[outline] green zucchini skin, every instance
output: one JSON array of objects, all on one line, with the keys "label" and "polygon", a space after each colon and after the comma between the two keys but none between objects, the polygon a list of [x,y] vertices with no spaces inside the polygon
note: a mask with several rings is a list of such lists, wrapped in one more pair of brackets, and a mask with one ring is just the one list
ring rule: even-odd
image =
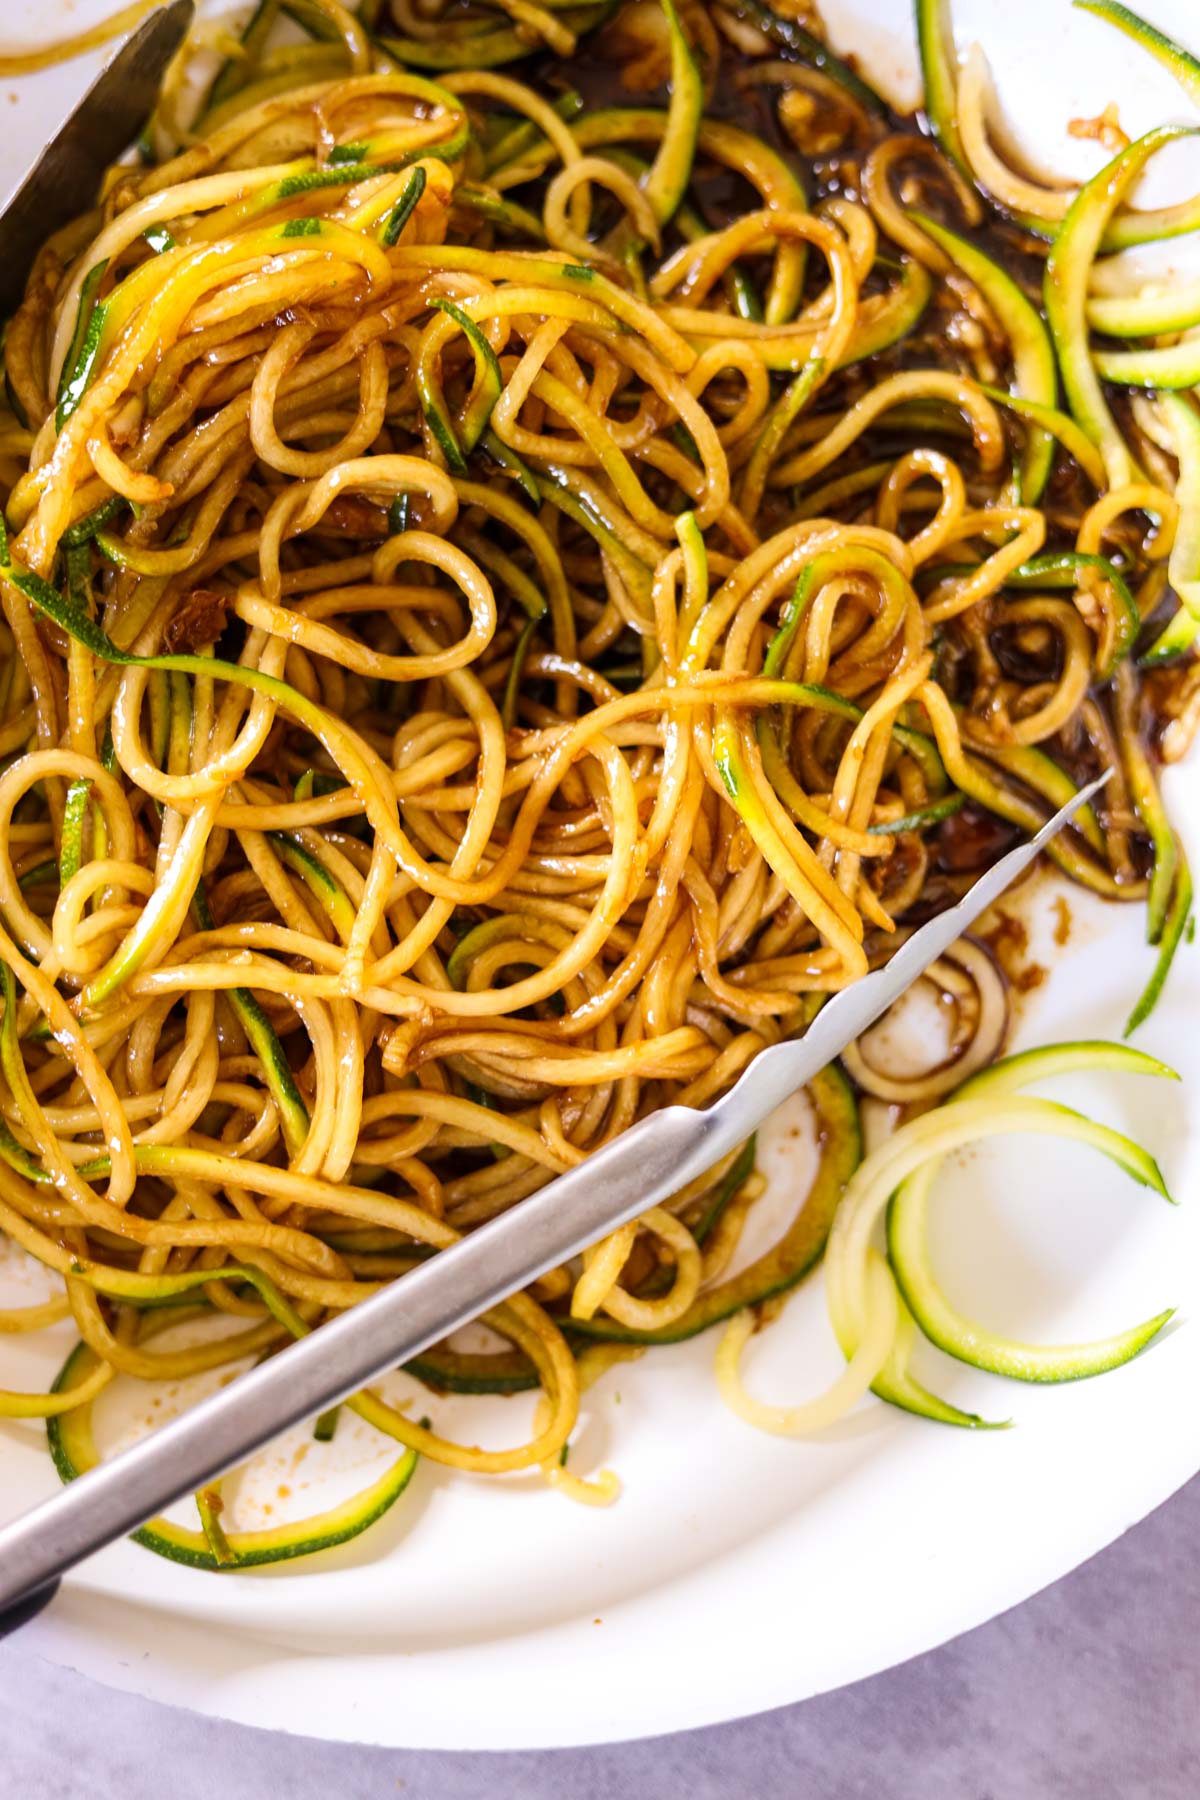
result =
[{"label": "green zucchini skin", "polygon": [[[897,277],[877,310],[856,323],[845,349],[835,367],[843,369],[880,353],[898,343],[912,331],[923,315],[933,294],[933,280],[922,265],[914,259],[905,258]],[[804,343],[766,336],[759,342],[758,352],[766,367],[774,373],[801,373],[810,361],[810,348]],[[702,344],[713,340],[684,330],[689,342]]]},{"label": "green zucchini skin", "polygon": [[794,19],[781,16],[761,0],[742,0],[742,9],[768,38],[835,82],[859,105],[880,117],[887,117],[887,105],[878,92],[867,83],[851,65],[836,55],[827,44]]},{"label": "green zucchini skin", "polygon": [[1107,484],[1104,462],[1092,441],[1072,417],[1055,407],[1046,406],[1022,396],[981,383],[981,390],[996,403],[1004,405],[1057,440],[1079,464],[1084,473],[1099,491]]},{"label": "green zucchini skin", "polygon": [[[744,175],[765,196],[772,195],[776,204],[806,210],[808,200],[799,177],[781,155],[760,139],[720,120],[704,119],[697,128],[697,147],[703,154]],[[585,115],[573,128],[581,150],[590,150],[628,142],[660,142],[665,133],[667,114],[654,107],[605,108]]]},{"label": "green zucchini skin", "polygon": [[437,297],[430,303],[433,309],[445,312],[467,339],[476,361],[476,395],[467,404],[456,428],[450,418],[440,380],[433,371],[418,367],[417,386],[422,409],[430,429],[452,472],[465,477],[468,472],[467,458],[487,429],[492,411],[502,391],[503,379],[499,364],[491,345],[475,323],[452,301]]},{"label": "green zucchini skin", "polygon": [[805,1202],[781,1240],[744,1271],[702,1293],[679,1319],[654,1331],[639,1331],[607,1318],[569,1321],[570,1338],[633,1344],[665,1344],[685,1341],[747,1306],[758,1304],[795,1286],[819,1259],[846,1182],[862,1158],[862,1143],[857,1103],[851,1085],[836,1066],[830,1065],[808,1087],[816,1114],[822,1145],[820,1166]]},{"label": "green zucchini skin", "polygon": [[1182,846],[1175,840],[1176,856],[1174,885],[1158,941],[1158,954],[1154,969],[1126,1024],[1124,1035],[1128,1038],[1149,1017],[1158,1001],[1180,945],[1185,939],[1191,922],[1194,893],[1193,877]]},{"label": "green zucchini skin", "polygon": [[[470,36],[447,31],[435,39],[417,39],[386,35],[378,40],[383,50],[404,66],[439,71],[473,68],[494,68],[536,54],[539,44],[526,38],[516,28],[502,28]],[[594,29],[613,12],[613,0],[603,0],[603,4],[584,5],[568,9],[559,15],[564,25],[578,35]]]},{"label": "green zucchini skin", "polygon": [[256,62],[265,47],[267,39],[274,26],[278,9],[277,0],[258,0],[253,12],[241,33],[240,42],[243,55],[229,57],[222,66],[208,92],[205,111],[232,97],[249,81]]},{"label": "green zucchini skin", "polygon": [[[1014,391],[1018,397],[1042,406],[1057,407],[1058,379],[1053,345],[1044,321],[1009,274],[980,249],[924,214],[915,212],[910,215],[979,290],[1008,337],[1012,349]],[[1022,466],[1020,496],[1023,505],[1036,506],[1049,478],[1054,459],[1054,440],[1050,433],[1036,425],[1029,432]]]},{"label": "green zucchini skin", "polygon": [[644,183],[644,193],[659,224],[666,224],[677,210],[688,188],[694,162],[704,103],[703,83],[698,65],[684,30],[674,0],[661,0],[668,24],[671,54],[671,96],[665,132],[657,155]]},{"label": "green zucchini skin", "polygon": [[[415,1451],[408,1450],[376,1481],[346,1502],[291,1525],[222,1535],[221,1555],[215,1553],[206,1534],[157,1517],[131,1535],[133,1541],[169,1560],[206,1572],[231,1573],[305,1557],[347,1542],[363,1533],[389,1510],[408,1486],[419,1459]],[[90,1426],[91,1406],[82,1406],[46,1421],[49,1451],[64,1485],[87,1473],[96,1461]],[[83,1380],[97,1359],[87,1344],[79,1343],[67,1359],[51,1391],[58,1392]]]},{"label": "green zucchini skin", "polygon": [[1168,818],[1153,765],[1139,729],[1138,705],[1134,699],[1128,672],[1124,670],[1117,686],[1117,725],[1120,754],[1130,795],[1153,845],[1154,857],[1147,903],[1147,941],[1153,945],[1161,941],[1182,852]]},{"label": "green zucchini skin", "polygon": [[[514,1349],[492,1353],[459,1353],[439,1344],[405,1364],[406,1370],[434,1389],[457,1394],[508,1394],[536,1389],[541,1381],[528,1357]],[[703,1243],[717,1224],[719,1218],[754,1167],[755,1141],[752,1137],[713,1191],[708,1207],[693,1229],[697,1243]]]},{"label": "green zucchini skin", "polygon": [[1045,267],[1044,304],[1072,415],[1103,455],[1110,485],[1124,485],[1134,477],[1135,464],[1104,398],[1088,342],[1086,322],[1087,292],[1091,267],[1114,213],[1157,149],[1187,134],[1185,128],[1166,126],[1149,132],[1125,149],[1080,189],[1057,233]]},{"label": "green zucchini skin", "polygon": [[[923,110],[936,141],[967,182],[995,206],[994,198],[981,188],[964,150],[957,120],[957,56],[948,0],[914,0],[916,31],[924,88]],[[1130,211],[1105,218],[1095,247],[1109,252],[1181,236],[1200,228],[1200,195],[1162,208]],[[1074,0],[1075,4],[1111,22],[1164,64],[1193,100],[1200,96],[1200,64],[1191,54],[1116,0]],[[1061,233],[1057,222],[1036,214],[1017,213],[1014,221],[1033,234],[1055,242]]]},{"label": "green zucchini skin", "polygon": [[1125,295],[1094,294],[1087,300],[1087,323],[1095,330],[1109,337],[1134,338],[1188,330],[1200,324],[1200,281],[1182,284],[1172,282],[1149,292]]},{"label": "green zucchini skin", "polygon": [[[1099,1340],[1038,1347],[985,1330],[957,1312],[943,1294],[932,1271],[926,1243],[927,1203],[940,1156],[903,1182],[889,1204],[887,1222],[888,1254],[901,1294],[919,1328],[938,1348],[977,1369],[1029,1382],[1058,1383],[1087,1378],[1123,1365],[1145,1347],[1171,1318],[1174,1309],[1167,1309],[1128,1329]],[[951,1097],[951,1102],[1013,1092],[1049,1075],[1070,1071],[1102,1068],[1128,1073],[1174,1078],[1174,1072],[1153,1058],[1122,1045],[1081,1042],[1018,1054],[969,1079]],[[1095,1124],[1083,1139],[1121,1165],[1137,1180],[1168,1197],[1156,1166],[1143,1150],[1104,1127]]]},{"label": "green zucchini skin", "polygon": [[567,475],[559,465],[546,463],[531,477],[541,500],[550,504],[588,532],[600,548],[617,563],[627,583],[639,598],[649,599],[653,577],[652,569],[624,543],[617,532],[594,512],[590,506],[570,488]]},{"label": "green zucchini skin", "polygon": [[867,827],[868,834],[881,835],[892,835],[908,831],[920,831],[940,822],[962,810],[966,803],[966,796],[960,791],[955,791],[896,819],[880,822]]},{"label": "green zucchini skin", "polygon": [[418,165],[412,172],[399,199],[386,216],[381,226],[379,235],[381,244],[386,248],[391,248],[397,243],[404,228],[415,209],[426,187],[427,177],[424,167]]},{"label": "green zucchini skin", "polygon": [[889,1259],[903,1298],[923,1334],[939,1349],[978,1370],[1032,1383],[1059,1384],[1092,1377],[1119,1367],[1137,1355],[1167,1324],[1176,1309],[1168,1308],[1130,1328],[1099,1340],[1043,1346],[1026,1344],[977,1327],[951,1307],[931,1273],[926,1252],[917,1234],[924,1221],[915,1208],[893,1202],[889,1213],[888,1236]]},{"label": "green zucchini skin", "polygon": [[972,187],[976,184],[958,133],[954,39],[947,0],[915,0],[915,18],[919,55],[924,87],[924,111],[937,142]]},{"label": "green zucchini skin", "polygon": [[1104,380],[1120,385],[1158,391],[1190,389],[1200,383],[1200,340],[1187,339],[1173,345],[1162,347],[1140,347],[1134,350],[1095,352],[1094,358],[1095,367]]},{"label": "green zucchini skin", "polygon": [[875,355],[897,343],[913,329],[925,312],[933,293],[932,279],[922,265],[914,259],[904,259],[899,277],[890,291],[886,302],[873,317],[856,325],[846,349],[837,366],[842,368]]},{"label": "green zucchini skin", "polygon": [[[509,166],[523,157],[542,136],[534,121],[525,120],[502,128],[502,136],[483,146],[483,164],[485,172],[489,177],[501,168]],[[575,120],[583,110],[584,102],[577,90],[572,89],[552,100],[552,108],[560,117],[569,122]]]},{"label": "green zucchini skin", "polygon": [[454,195],[454,205],[471,211],[507,235],[528,240],[542,246],[547,244],[544,228],[539,218],[526,208],[492,191],[467,182],[457,184]]},{"label": "green zucchini skin", "polygon": [[59,885],[59,864],[52,858],[48,858],[25,870],[18,879],[18,888],[23,892],[42,885]]},{"label": "green zucchini skin", "polygon": [[1109,558],[1093,554],[1066,551],[1045,553],[1031,559],[1009,575],[1005,586],[1032,589],[1065,589],[1078,588],[1080,571],[1093,571],[1107,583],[1113,597],[1115,622],[1112,650],[1097,674],[1104,680],[1111,678],[1118,663],[1131,653],[1140,630],[1141,620],[1136,602],[1125,580]]},{"label": "green zucchini skin", "polygon": [[91,783],[84,777],[72,781],[68,789],[63,813],[62,842],[59,865],[59,885],[64,886],[81,868],[83,832],[91,791]]},{"label": "green zucchini skin", "polygon": [[88,271],[81,288],[75,327],[63,366],[56,406],[56,426],[60,431],[78,406],[92,379],[98,363],[107,308],[106,303],[98,300],[98,291],[108,266],[106,258]]},{"label": "green zucchini skin", "polygon": [[1158,402],[1160,414],[1170,428],[1179,468],[1175,494],[1179,509],[1178,526],[1168,562],[1169,581],[1180,601],[1179,612],[1143,657],[1143,664],[1152,665],[1192,647],[1200,633],[1200,416],[1191,398],[1177,393],[1164,393]]},{"label": "green zucchini skin", "polygon": [[[229,1001],[264,1072],[264,1077],[277,1109],[281,1131],[289,1156],[298,1155],[307,1137],[310,1123],[307,1109],[280,1041],[261,1005],[250,990],[240,987],[229,990]],[[213,922],[204,887],[200,882],[193,897],[193,909],[202,930],[212,930]]]},{"label": "green zucchini skin", "polygon": [[60,541],[62,549],[69,551],[91,542],[128,507],[128,503],[121,495],[112,495],[92,512],[77,520],[64,534]]},{"label": "green zucchini skin", "polygon": [[536,1390],[540,1385],[540,1379],[534,1366],[522,1352],[515,1349],[490,1353],[457,1352],[442,1345],[436,1345],[404,1365],[405,1371],[435,1391],[464,1395],[504,1395]]},{"label": "green zucchini skin", "polygon": [[1121,0],[1072,0],[1077,9],[1091,13],[1117,28],[1160,62],[1196,104],[1200,105],[1200,61],[1184,47],[1124,5]]},{"label": "green zucchini skin", "polygon": [[899,1320],[896,1343],[890,1356],[871,1388],[876,1397],[901,1410],[937,1423],[970,1430],[1003,1430],[1012,1423],[1008,1420],[989,1420],[978,1414],[961,1409],[926,1388],[913,1377],[906,1364],[919,1329],[898,1284],[897,1289]]}]

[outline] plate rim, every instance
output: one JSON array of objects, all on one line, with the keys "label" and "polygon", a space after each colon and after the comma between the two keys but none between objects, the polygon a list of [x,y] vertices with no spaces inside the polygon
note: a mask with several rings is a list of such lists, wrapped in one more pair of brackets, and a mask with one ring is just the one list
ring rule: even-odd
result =
[{"label": "plate rim", "polygon": [[[1098,1504],[1081,1523],[1064,1562],[1061,1535],[1050,1532],[1026,1554],[1018,1580],[1006,1571],[994,1592],[984,1583],[969,1606],[945,1593],[919,1620],[887,1621],[852,1668],[835,1659],[816,1681],[790,1682],[785,1673],[749,1663],[738,1671],[738,1681],[716,1680],[708,1663],[691,1664],[691,1686],[654,1695],[652,1719],[642,1722],[646,1707],[644,1668],[624,1672],[625,1700],[593,1698],[591,1681],[578,1682],[572,1706],[559,1708],[553,1729],[530,1739],[528,1711],[515,1712],[509,1732],[461,1711],[448,1738],[446,1717],[423,1719],[418,1698],[386,1719],[387,1689],[411,1679],[414,1651],[376,1648],[361,1656],[322,1657],[287,1645],[256,1629],[232,1634],[196,1618],[179,1619],[131,1600],[114,1608],[110,1597],[96,1590],[68,1586],[48,1612],[24,1628],[12,1647],[89,1676],[106,1687],[170,1704],[187,1705],[180,1671],[165,1672],[169,1646],[179,1638],[203,1638],[212,1667],[193,1712],[319,1738],[413,1749],[478,1751],[576,1748],[667,1734],[759,1715],[878,1674],[1000,1617],[1099,1554],[1200,1472],[1200,1421],[1196,1418],[1189,1431],[1166,1433],[1154,1461],[1126,1471],[1118,1493],[1101,1488]],[[308,1695],[319,1696],[333,1665],[387,1672],[365,1708],[337,1702],[338,1730],[297,1732]],[[670,1598],[689,1585],[702,1594],[694,1570],[680,1573],[607,1610],[604,1641],[619,1653],[627,1632],[639,1639],[639,1613],[648,1606],[678,1623],[662,1627],[666,1635],[686,1629],[687,1608],[674,1612]],[[785,1540],[788,1527],[782,1521],[753,1545],[741,1545],[718,1559],[727,1587],[738,1587],[738,1571],[753,1580],[755,1563],[771,1556],[771,1539]],[[565,1650],[592,1628],[583,1620],[494,1640],[501,1647],[523,1638],[562,1639]],[[857,12],[878,15],[881,27],[894,28],[898,0],[857,0]],[[1139,10],[1183,17],[1186,0],[1139,0]],[[95,63],[81,59],[70,77],[82,87]],[[1200,798],[1192,805],[1192,842],[1200,835]],[[1168,1341],[1155,1354],[1166,1358],[1186,1354]],[[1138,1376],[1136,1365],[1107,1377]],[[285,1686],[304,1691],[286,1704]],[[444,1663],[455,1651],[430,1653]]]}]

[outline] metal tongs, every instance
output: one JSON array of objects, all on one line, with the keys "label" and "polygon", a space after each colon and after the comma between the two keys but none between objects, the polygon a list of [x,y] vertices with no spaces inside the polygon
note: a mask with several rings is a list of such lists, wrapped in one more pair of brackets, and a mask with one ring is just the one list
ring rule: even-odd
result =
[{"label": "metal tongs", "polygon": [[154,12],[127,40],[101,73],[0,211],[0,316],[9,316],[23,298],[27,275],[41,246],[56,232],[76,218],[94,200],[101,175],[133,142],[155,108],[166,69],[188,34],[194,15],[194,0],[175,0]]},{"label": "metal tongs", "polygon": [[[674,1105],[647,1117],[575,1168],[373,1296],[288,1348],[0,1531],[0,1636],[36,1613],[51,1598],[63,1573],[178,1499],[201,1488],[284,1431],[344,1400],[708,1171],[887,1010],[1017,877],[1108,777],[1079,791],[1031,840],[1006,854],[957,905],[914,932],[885,967],[869,974],[828,1002],[804,1035],[763,1051],[724,1097],[702,1112]],[[191,24],[192,0],[176,0],[145,21],[99,78],[0,216],[0,310],[14,305],[37,247],[93,197],[99,171],[125,149],[152,109],[163,72]]]},{"label": "metal tongs", "polygon": [[724,1096],[703,1112],[675,1105],[646,1117],[579,1165],[379,1292],[302,1339],[0,1531],[0,1633],[12,1629],[47,1603],[62,1573],[251,1455],[278,1434],[344,1400],[708,1171],[887,1010],[1007,888],[1107,779],[1107,773],[1074,796],[1032,839],[1009,852],[953,907],[914,932],[887,965],[865,976],[827,1002],[804,1035],[763,1050]]}]

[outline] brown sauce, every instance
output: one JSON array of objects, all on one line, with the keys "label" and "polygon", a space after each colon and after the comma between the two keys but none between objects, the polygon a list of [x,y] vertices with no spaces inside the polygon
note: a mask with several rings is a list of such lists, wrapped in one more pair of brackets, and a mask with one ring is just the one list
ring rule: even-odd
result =
[{"label": "brown sauce", "polygon": [[993,907],[989,915],[992,922],[988,927],[975,933],[989,947],[1013,990],[1019,994],[1026,994],[1040,987],[1047,978],[1047,970],[1039,964],[1027,961],[1029,931],[1023,920],[999,907]]},{"label": "brown sauce", "polygon": [[[834,196],[862,199],[864,161],[892,133],[912,140],[912,154],[898,157],[892,180],[905,205],[916,205],[974,243],[1005,270],[1035,306],[1041,303],[1047,245],[992,208],[976,227],[965,221],[950,178],[928,152],[929,124],[920,114],[903,115],[885,104],[879,112],[814,98],[808,139],[781,123],[780,102],[788,87],[749,78],[755,58],[738,52],[710,23],[707,33],[691,32],[702,51],[717,45],[717,68],[705,68],[711,90],[704,117],[733,124],[767,145],[798,176],[813,207]],[[954,287],[938,282],[924,316],[898,343],[839,373],[818,393],[810,414],[834,418],[887,375],[934,366],[980,375],[980,355],[994,364],[992,379],[1002,385],[1010,378],[1009,348],[1004,334],[989,326],[986,307],[966,313]],[[1054,683],[1062,675],[1063,653],[1058,633],[1044,626],[1005,622],[1003,595],[973,622],[955,619],[942,626],[935,677],[966,708],[997,678],[1019,689]],[[547,56],[530,65],[533,84],[553,93],[576,89],[588,113],[608,107],[665,107],[669,100],[667,46],[656,60],[637,36],[657,10],[633,8],[587,37],[571,60]],[[970,804],[930,836],[932,887],[905,918],[910,923],[952,902],[971,876],[987,868],[1022,836],[1020,830]],[[975,466],[963,425],[947,409],[926,411],[920,419],[885,418],[859,438],[828,474],[832,479],[922,445],[943,449],[961,465],[970,486]],[[760,202],[750,181],[700,152],[688,196],[707,229],[718,230]],[[1092,491],[1071,457],[1060,456],[1041,503],[1046,522],[1045,552],[1073,549]],[[1100,773],[1098,750],[1075,720],[1066,732],[1040,746],[1078,785]],[[1198,684],[1169,669],[1146,684],[1152,717],[1200,711]],[[1134,582],[1148,520],[1134,515],[1118,520],[1105,540],[1104,550]],[[759,528],[767,534],[795,518],[796,497],[777,490],[764,501]],[[870,517],[870,490],[831,509],[846,520]],[[1137,443],[1137,431],[1127,392],[1109,396],[1119,422]],[[1129,854],[1136,873],[1149,866],[1151,849],[1135,825]],[[811,255],[805,300],[813,298],[826,278],[821,257]],[[812,66],[776,41],[765,52],[772,63]],[[895,278],[887,267],[869,276],[863,293],[879,292]],[[1024,437],[1014,418],[1002,418],[1015,460]],[[1147,634],[1156,633],[1174,601],[1168,589]],[[750,257],[744,265],[753,282],[760,282],[767,270]],[[898,254],[881,233],[880,252],[894,263]],[[839,143],[833,128],[844,110],[846,127]],[[1100,687],[1094,697],[1107,712],[1108,694]],[[683,241],[672,226],[666,247]],[[1106,823],[1103,797],[1095,810]],[[807,140],[813,154],[796,149]],[[1005,784],[1023,786],[1008,773]]]}]

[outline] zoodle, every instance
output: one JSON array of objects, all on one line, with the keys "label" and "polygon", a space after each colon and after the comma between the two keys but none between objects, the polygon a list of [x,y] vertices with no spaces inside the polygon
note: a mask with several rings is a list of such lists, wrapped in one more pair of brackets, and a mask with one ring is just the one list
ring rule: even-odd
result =
[{"label": "zoodle", "polygon": [[[943,0],[917,0],[929,138],[803,22],[764,2],[465,0],[452,6],[261,0],[200,101],[180,65],[133,160],[106,174],[97,206],[45,247],[3,336],[6,403],[0,410],[0,1226],[11,1256],[42,1265],[45,1295],[0,1312],[0,1330],[34,1342],[69,1319],[76,1341],[57,1379],[3,1388],[0,1415],[44,1422],[65,1481],[105,1455],[117,1404],[151,1384],[236,1375],[487,1223],[659,1107],[703,1107],[905,939],[1105,767],[1111,781],[1049,848],[1057,877],[1147,911],[1147,978],[1127,1028],[1143,1027],[1188,942],[1193,883],[1159,772],[1200,726],[1200,440],[1195,285],[1144,286],[1120,250],[1196,226],[1200,196],[1144,212],[1128,204],[1141,171],[1190,126],[1152,129],[1079,186],[1031,181],[990,140],[982,51],[960,57]],[[1161,1195],[1150,1152],[1023,1087],[1069,1066],[1167,1074],[1142,1050],[1091,1044],[1004,1058],[1012,1012],[1000,963],[968,939],[930,970],[949,1044],[932,1069],[898,1069],[872,1032],[795,1102],[816,1141],[812,1177],[773,1231],[767,1136],[487,1314],[488,1340],[448,1340],[316,1423],[304,1456],[363,1455],[362,1491],[342,1505],[260,1517],[234,1476],[138,1536],[162,1555],[227,1576],[348,1541],[400,1499],[420,1458],[482,1478],[517,1472],[589,1506],[615,1499],[616,1476],[582,1469],[581,1393],[620,1360],[717,1333],[717,1388],[741,1418],[780,1435],[820,1430],[869,1392],[924,1419],[975,1429],[985,1420],[924,1384],[923,1340],[1002,1376],[1059,1380],[1103,1372],[1153,1344],[1165,1312],[1092,1344],[1033,1348],[973,1325],[939,1288],[924,1237],[930,1183],[948,1150],[1023,1129],[1096,1147]],[[844,1367],[830,1390],[781,1407],[747,1389],[754,1335],[819,1262]],[[1194,100],[1194,62],[1113,0],[1087,6],[1166,64]],[[901,1108],[896,1130],[864,1158],[864,1127],[878,1106]],[[448,1392],[499,1415],[456,1427]]]}]

